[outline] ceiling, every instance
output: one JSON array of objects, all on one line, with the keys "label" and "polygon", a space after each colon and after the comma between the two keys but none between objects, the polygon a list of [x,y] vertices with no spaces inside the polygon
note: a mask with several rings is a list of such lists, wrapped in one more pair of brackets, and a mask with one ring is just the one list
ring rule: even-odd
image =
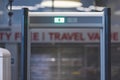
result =
[{"label": "ceiling", "polygon": [[[32,8],[31,11],[46,12],[44,11],[48,12],[52,11],[52,8],[42,7],[40,5],[42,1],[45,1],[43,0],[14,0],[13,4],[13,8],[21,7],[21,8],[25,7]],[[112,10],[112,25],[120,25],[120,4],[119,6],[120,0],[108,0],[108,4],[107,4]],[[93,2],[95,1],[93,0],[80,0],[80,1],[82,4],[83,5],[77,8],[54,8],[54,11],[64,12],[62,11],[66,12],[70,11],[71,12],[88,11],[90,10],[88,10],[91,6],[93,9],[94,5]],[[12,12],[14,12],[13,21],[14,23],[18,24],[20,21],[17,19],[22,16],[20,15],[21,9],[17,9]],[[8,14],[3,14],[2,10],[3,9],[5,9],[4,13],[5,11],[6,13],[6,5],[8,2],[8,0],[0,0],[1,5],[0,8],[0,16],[1,14],[6,15]],[[7,16],[3,16],[5,17]],[[0,18],[2,18],[1,16]]]}]

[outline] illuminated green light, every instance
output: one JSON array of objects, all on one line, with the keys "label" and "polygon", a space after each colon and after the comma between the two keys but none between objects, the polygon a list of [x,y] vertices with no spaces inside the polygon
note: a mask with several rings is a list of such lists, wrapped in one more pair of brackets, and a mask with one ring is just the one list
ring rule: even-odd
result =
[{"label": "illuminated green light", "polygon": [[54,17],[54,23],[65,23],[65,18],[63,17]]}]

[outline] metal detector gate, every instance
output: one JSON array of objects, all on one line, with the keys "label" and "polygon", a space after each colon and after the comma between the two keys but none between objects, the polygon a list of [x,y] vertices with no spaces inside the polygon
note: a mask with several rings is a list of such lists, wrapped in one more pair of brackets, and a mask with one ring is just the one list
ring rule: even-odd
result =
[{"label": "metal detector gate", "polygon": [[[29,12],[27,8],[24,8],[23,12],[23,16],[24,14],[22,21],[23,19],[22,32],[22,43],[21,60],[21,80],[30,80],[30,56],[31,40],[30,35],[31,37],[30,30],[30,29],[47,28],[51,28],[53,29],[57,27],[58,28],[65,28],[70,29],[77,28],[75,29],[82,28],[87,28],[92,29],[97,28],[95,29],[100,29],[100,80],[111,80],[111,62],[110,45],[111,41],[110,36],[111,33],[110,28],[110,10],[109,8],[105,8],[104,11],[100,12]],[[36,24],[33,24],[34,23]]]}]

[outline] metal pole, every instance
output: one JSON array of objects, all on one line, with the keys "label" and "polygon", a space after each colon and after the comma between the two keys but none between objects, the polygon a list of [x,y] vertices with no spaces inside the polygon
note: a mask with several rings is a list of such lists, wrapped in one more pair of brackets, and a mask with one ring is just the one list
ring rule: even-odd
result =
[{"label": "metal pole", "polygon": [[111,48],[111,25],[110,27],[111,21],[110,16],[111,16],[110,12],[110,8],[106,8],[104,9],[103,24],[103,29],[100,30],[100,42],[101,40],[100,47],[100,62],[101,66],[100,67],[101,71],[101,75],[100,76],[101,80],[111,80],[111,52],[110,54]]},{"label": "metal pole", "polygon": [[111,52],[110,54],[111,50],[111,20],[110,15],[111,17],[111,12],[110,8],[105,8],[105,15],[104,13],[105,17],[105,30],[104,28],[105,32],[105,73],[106,71],[105,75],[105,77],[106,75],[105,80],[111,80]]},{"label": "metal pole", "polygon": [[28,54],[27,49],[28,42],[27,44],[28,36],[28,10],[29,9],[25,8],[23,10],[23,16],[22,23],[23,21],[22,26],[22,32],[21,30],[22,36],[21,49],[21,73],[20,73],[21,75],[21,79],[19,80],[27,80],[27,64],[28,66],[27,62],[27,58],[28,57],[27,54],[28,56],[27,52]]}]

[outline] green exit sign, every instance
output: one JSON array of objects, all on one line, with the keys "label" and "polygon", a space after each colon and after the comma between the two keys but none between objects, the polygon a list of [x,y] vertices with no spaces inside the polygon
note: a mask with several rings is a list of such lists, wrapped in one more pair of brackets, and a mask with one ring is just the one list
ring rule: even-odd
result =
[{"label": "green exit sign", "polygon": [[54,17],[54,23],[65,23],[65,18],[63,17]]}]

